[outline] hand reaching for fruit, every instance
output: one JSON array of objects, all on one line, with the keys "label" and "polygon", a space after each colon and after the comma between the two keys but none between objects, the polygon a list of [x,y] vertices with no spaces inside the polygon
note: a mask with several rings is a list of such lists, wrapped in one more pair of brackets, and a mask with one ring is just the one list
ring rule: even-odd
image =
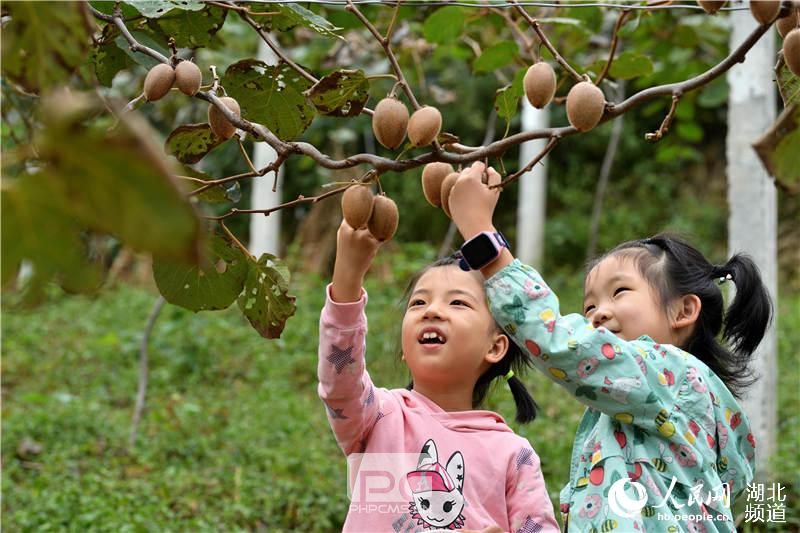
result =
[{"label": "hand reaching for fruit", "polygon": [[[469,239],[481,231],[490,231],[493,227],[492,220],[495,207],[499,198],[500,188],[489,188],[493,185],[499,184],[501,180],[500,175],[491,167],[487,168],[482,162],[476,162],[471,166],[461,172],[449,192],[448,205],[450,214],[452,219],[465,239]],[[484,183],[484,172],[488,181]]]}]

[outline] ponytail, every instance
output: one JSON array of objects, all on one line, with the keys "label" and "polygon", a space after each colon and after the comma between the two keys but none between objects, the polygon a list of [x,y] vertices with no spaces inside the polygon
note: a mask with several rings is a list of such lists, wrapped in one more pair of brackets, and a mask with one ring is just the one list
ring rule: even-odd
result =
[{"label": "ponytail", "polygon": [[515,402],[517,411],[515,419],[518,423],[523,424],[531,422],[536,418],[538,407],[533,398],[530,394],[522,381],[515,376],[511,376],[507,381]]},{"label": "ponytail", "polygon": [[522,371],[531,364],[521,349],[509,337],[509,344],[508,349],[503,359],[489,367],[478,379],[473,390],[473,408],[481,405],[488,391],[489,386],[497,377],[506,381],[514,399],[516,410],[515,420],[522,425],[531,422],[537,417],[538,406],[524,384],[514,373]]}]

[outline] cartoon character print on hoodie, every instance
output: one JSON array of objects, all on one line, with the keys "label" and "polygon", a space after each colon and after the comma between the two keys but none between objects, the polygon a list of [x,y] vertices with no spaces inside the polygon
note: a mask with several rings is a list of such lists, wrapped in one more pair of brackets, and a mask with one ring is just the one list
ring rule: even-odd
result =
[{"label": "cartoon character print on hoodie", "polygon": [[461,513],[465,505],[463,490],[465,469],[463,455],[458,450],[451,455],[445,468],[438,460],[438,452],[434,440],[428,439],[423,446],[420,453],[416,470],[407,474],[406,478],[412,494],[412,500],[408,506],[413,518],[425,529],[435,528],[452,530],[463,527],[465,519]]}]

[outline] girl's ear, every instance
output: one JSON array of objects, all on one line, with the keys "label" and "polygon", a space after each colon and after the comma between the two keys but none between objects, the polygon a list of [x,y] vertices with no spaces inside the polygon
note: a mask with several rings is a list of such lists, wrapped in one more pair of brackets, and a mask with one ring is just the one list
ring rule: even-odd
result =
[{"label": "girl's ear", "polygon": [[691,328],[698,320],[702,305],[699,297],[694,294],[689,294],[681,297],[675,302],[674,315],[672,322],[672,328],[679,330],[683,330],[686,328]]},{"label": "girl's ear", "polygon": [[494,333],[493,342],[485,357],[485,361],[491,364],[496,363],[503,359],[509,348],[509,340],[507,336],[499,330]]}]

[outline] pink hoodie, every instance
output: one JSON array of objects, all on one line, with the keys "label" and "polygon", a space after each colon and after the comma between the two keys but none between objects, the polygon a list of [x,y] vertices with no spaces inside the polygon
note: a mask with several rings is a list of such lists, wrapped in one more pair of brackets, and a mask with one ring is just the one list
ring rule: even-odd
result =
[{"label": "pink hoodie", "polygon": [[366,291],[358,302],[340,304],[330,299],[330,285],[320,319],[319,374],[319,394],[327,409],[329,421],[339,445],[349,460],[351,503],[343,530],[357,532],[401,532],[467,529],[480,529],[497,524],[505,530],[523,533],[554,532],[559,530],[541,472],[539,459],[527,440],[515,434],[497,413],[481,410],[447,412],[419,392],[402,389],[388,390],[374,386],[365,367]]}]

